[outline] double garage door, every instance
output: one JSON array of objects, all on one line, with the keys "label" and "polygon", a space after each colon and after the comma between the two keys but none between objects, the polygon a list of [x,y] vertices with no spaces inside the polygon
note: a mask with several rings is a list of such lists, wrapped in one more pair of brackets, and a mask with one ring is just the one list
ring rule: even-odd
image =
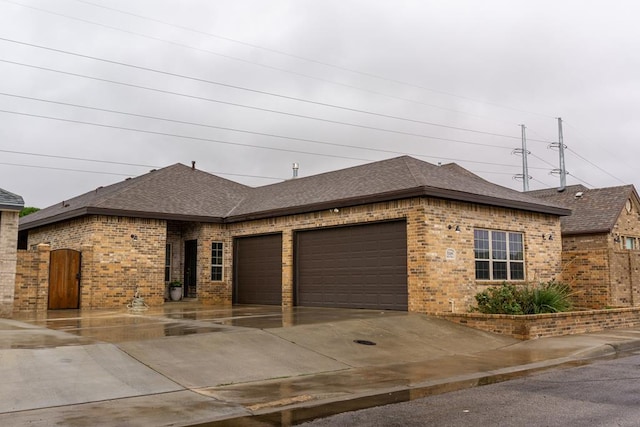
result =
[{"label": "double garage door", "polygon": [[[401,221],[352,226],[320,229],[296,232],[294,236],[295,302],[297,306],[407,310],[408,297],[407,288],[407,250],[406,223]],[[282,237],[278,234],[273,235],[239,238],[235,240],[235,277],[234,302],[241,304],[281,304],[282,284]]]}]

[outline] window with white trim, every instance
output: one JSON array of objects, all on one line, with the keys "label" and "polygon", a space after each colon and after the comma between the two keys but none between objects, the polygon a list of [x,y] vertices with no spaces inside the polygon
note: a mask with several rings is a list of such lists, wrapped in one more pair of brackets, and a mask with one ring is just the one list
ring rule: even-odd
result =
[{"label": "window with white trim", "polygon": [[171,249],[171,244],[166,244],[165,257],[165,265],[164,278],[165,282],[169,282],[171,279],[171,253],[172,253]]},{"label": "window with white trim", "polygon": [[211,261],[211,281],[223,281],[223,242],[212,242]]},{"label": "window with white trim", "polygon": [[521,233],[494,230],[476,229],[474,232],[474,245],[476,280],[525,280],[524,267],[524,255],[523,234]]}]

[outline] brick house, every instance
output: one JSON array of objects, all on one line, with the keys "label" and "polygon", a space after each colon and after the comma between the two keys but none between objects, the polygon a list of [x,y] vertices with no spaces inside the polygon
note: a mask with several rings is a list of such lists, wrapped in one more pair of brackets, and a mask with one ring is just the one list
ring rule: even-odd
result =
[{"label": "brick house", "polygon": [[640,306],[640,199],[633,185],[593,189],[589,189],[581,185],[573,185],[560,192],[555,189],[547,189],[528,192],[530,195],[571,209],[572,215],[561,218],[562,242],[563,280],[571,284],[578,292],[579,304],[587,308],[621,307]]},{"label": "brick house", "polygon": [[18,220],[19,214],[24,205],[23,198],[0,188],[0,317],[8,317],[12,312],[15,285],[17,256]]},{"label": "brick house", "polygon": [[565,208],[491,183],[454,164],[437,166],[406,156],[256,188],[249,187],[179,164],[173,165],[66,200],[23,218],[19,228],[28,247],[49,244],[53,253],[68,249],[81,253],[79,289],[75,305],[84,308],[121,307],[131,299],[137,289],[151,306],[164,303],[169,280],[183,280],[185,297],[213,304],[261,304],[388,309],[420,312],[463,311],[474,301],[474,295],[485,286],[506,280],[523,281],[553,280],[561,271],[561,239],[551,240],[542,237],[560,235],[560,217],[571,212]]}]

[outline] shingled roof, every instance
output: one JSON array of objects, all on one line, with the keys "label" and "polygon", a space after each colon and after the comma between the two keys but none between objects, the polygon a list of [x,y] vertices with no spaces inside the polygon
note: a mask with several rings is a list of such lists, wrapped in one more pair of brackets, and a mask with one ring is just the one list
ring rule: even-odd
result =
[{"label": "shingled roof", "polygon": [[236,221],[367,203],[419,196],[428,196],[561,215],[569,215],[569,211],[550,202],[545,202],[522,193],[489,182],[455,164],[438,166],[406,156],[375,162],[350,168],[287,181],[254,189],[229,215],[228,221]]},{"label": "shingled roof", "polygon": [[567,186],[564,191],[560,192],[556,189],[546,189],[527,192],[531,196],[567,207],[572,211],[572,215],[561,218],[562,235],[592,234],[611,232],[621,213],[627,201],[631,198],[638,200],[638,196],[633,185],[593,189],[589,189],[581,185]]},{"label": "shingled roof", "polygon": [[18,195],[5,190],[0,187],[0,210],[7,210],[20,211],[24,206],[24,201],[22,197]]},{"label": "shingled roof", "polygon": [[396,158],[303,178],[298,178],[267,186],[252,188],[178,164],[84,194],[24,217],[19,228],[24,230],[83,215],[98,214],[209,222],[232,222],[312,211],[316,210],[420,196],[429,196],[557,215],[568,215],[570,211],[553,203],[491,183],[454,164],[438,166],[406,156]]},{"label": "shingled roof", "polygon": [[20,230],[28,229],[84,215],[97,214],[207,222],[221,222],[228,212],[250,192],[250,187],[180,164],[175,164],[149,173],[108,186],[102,187],[23,217],[20,222]]}]

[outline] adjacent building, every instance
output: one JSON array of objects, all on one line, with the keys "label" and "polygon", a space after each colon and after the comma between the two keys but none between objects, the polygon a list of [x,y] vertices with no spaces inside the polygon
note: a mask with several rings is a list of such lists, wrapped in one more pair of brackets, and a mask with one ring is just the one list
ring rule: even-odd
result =
[{"label": "adjacent building", "polygon": [[571,208],[572,214],[561,218],[562,238],[562,257],[563,267],[562,278],[576,290],[578,303],[586,308],[625,307],[640,305],[640,200],[637,192],[633,185],[628,185],[604,188],[589,189],[581,185],[568,186],[562,191],[551,189],[533,191],[526,193],[543,200]]}]

